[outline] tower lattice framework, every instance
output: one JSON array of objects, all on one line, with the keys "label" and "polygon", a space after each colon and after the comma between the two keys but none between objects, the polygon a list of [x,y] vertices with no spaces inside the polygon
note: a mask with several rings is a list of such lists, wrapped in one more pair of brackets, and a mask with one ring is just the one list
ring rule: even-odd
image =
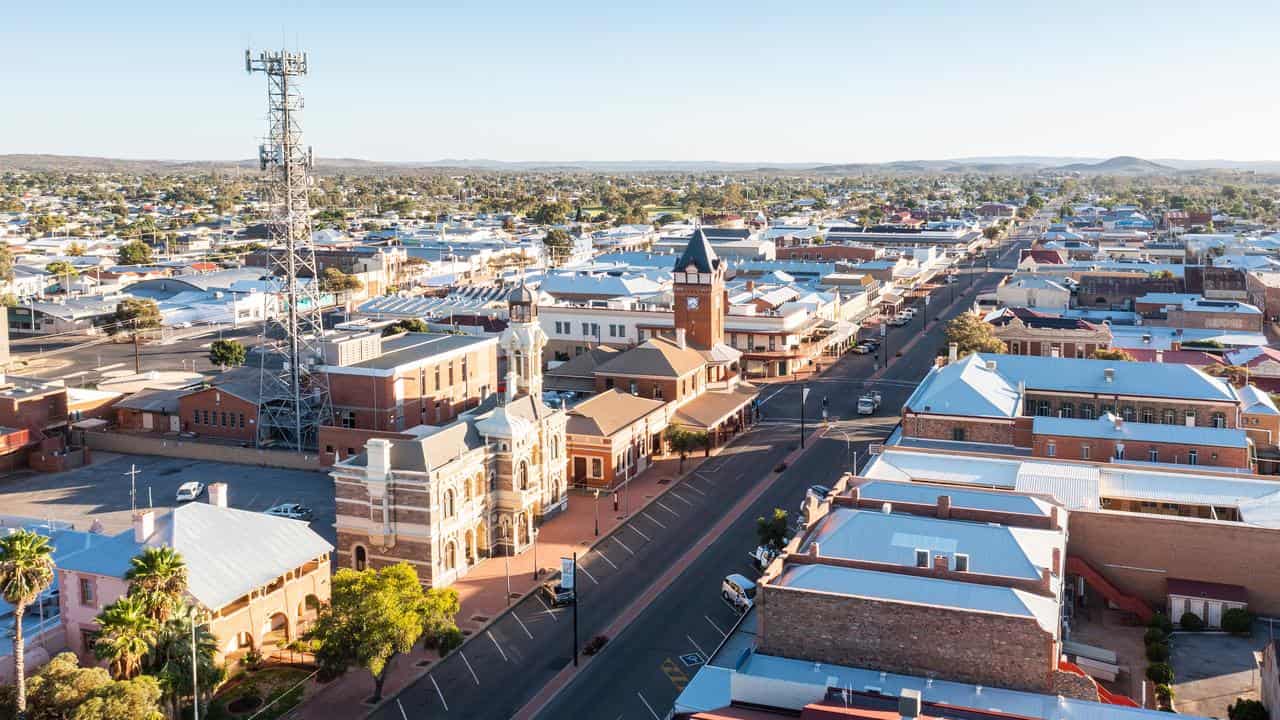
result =
[{"label": "tower lattice framework", "polygon": [[264,187],[271,206],[270,231],[271,235],[270,268],[279,286],[277,311],[265,323],[261,360],[260,389],[257,437],[259,444],[280,444],[299,450],[316,448],[319,425],[328,422],[331,411],[326,375],[313,371],[322,361],[323,325],[320,282],[312,239],[308,196],[312,151],[302,143],[301,116],[304,104],[300,80],[308,71],[307,54],[282,51],[245,52],[245,71],[264,73],[268,80],[269,116],[268,136],[259,148],[260,165],[265,174]]}]

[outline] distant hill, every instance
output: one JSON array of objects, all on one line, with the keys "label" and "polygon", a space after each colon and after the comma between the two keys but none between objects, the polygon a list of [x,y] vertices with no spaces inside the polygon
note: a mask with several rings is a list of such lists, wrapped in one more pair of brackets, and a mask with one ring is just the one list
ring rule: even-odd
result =
[{"label": "distant hill", "polygon": [[1131,156],[1118,156],[1096,163],[1074,163],[1053,168],[1057,171],[1102,174],[1151,174],[1174,173],[1178,171],[1174,168]]}]

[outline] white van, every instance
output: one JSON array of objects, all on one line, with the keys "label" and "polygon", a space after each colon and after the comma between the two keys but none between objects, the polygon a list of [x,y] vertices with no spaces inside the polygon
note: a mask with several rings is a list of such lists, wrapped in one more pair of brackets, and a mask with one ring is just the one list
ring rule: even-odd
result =
[{"label": "white van", "polygon": [[734,573],[726,576],[722,582],[722,598],[739,612],[744,613],[752,607],[756,591],[756,584],[741,574]]}]

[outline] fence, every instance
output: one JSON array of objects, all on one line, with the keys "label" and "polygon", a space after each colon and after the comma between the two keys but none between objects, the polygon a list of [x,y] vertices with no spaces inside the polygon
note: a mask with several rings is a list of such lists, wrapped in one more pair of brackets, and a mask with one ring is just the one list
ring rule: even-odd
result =
[{"label": "fence", "polygon": [[268,450],[130,434],[81,431],[80,443],[92,449],[120,453],[150,455],[292,469],[319,470],[318,455],[311,453],[301,454],[283,450]]}]

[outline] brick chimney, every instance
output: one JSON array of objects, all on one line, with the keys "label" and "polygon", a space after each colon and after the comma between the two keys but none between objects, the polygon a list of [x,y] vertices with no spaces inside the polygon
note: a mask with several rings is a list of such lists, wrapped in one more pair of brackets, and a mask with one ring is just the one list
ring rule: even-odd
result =
[{"label": "brick chimney", "polygon": [[810,545],[809,550],[809,555],[814,558],[820,557],[820,543],[815,541]]},{"label": "brick chimney", "polygon": [[939,553],[934,556],[933,563],[933,567],[934,571],[945,572],[949,570],[949,560],[947,555]]},{"label": "brick chimney", "polygon": [[369,474],[380,480],[385,479],[390,471],[390,456],[391,441],[384,438],[373,438],[366,441],[367,467]]},{"label": "brick chimney", "polygon": [[948,362],[955,363],[958,359],[958,343],[950,343],[948,347]]},{"label": "brick chimney", "polygon": [[155,532],[155,514],[153,510],[148,509],[144,510],[135,511],[132,518],[133,522],[134,540],[137,543],[144,543]]},{"label": "brick chimney", "polygon": [[940,519],[950,519],[951,515],[951,504],[952,500],[949,495],[939,495],[937,498],[937,517]]},{"label": "brick chimney", "polygon": [[1046,594],[1050,594],[1052,586],[1052,576],[1049,568],[1044,568],[1041,572],[1040,584],[1042,591]]},{"label": "brick chimney", "polygon": [[209,504],[217,507],[224,508],[228,508],[228,487],[226,483],[222,482],[215,482],[208,485],[208,500]]},{"label": "brick chimney", "polygon": [[1061,575],[1061,548],[1055,547],[1052,551],[1051,570],[1054,575]]},{"label": "brick chimney", "polygon": [[1053,505],[1050,509],[1050,528],[1056,530],[1061,530],[1061,524],[1059,516],[1059,507]]}]

